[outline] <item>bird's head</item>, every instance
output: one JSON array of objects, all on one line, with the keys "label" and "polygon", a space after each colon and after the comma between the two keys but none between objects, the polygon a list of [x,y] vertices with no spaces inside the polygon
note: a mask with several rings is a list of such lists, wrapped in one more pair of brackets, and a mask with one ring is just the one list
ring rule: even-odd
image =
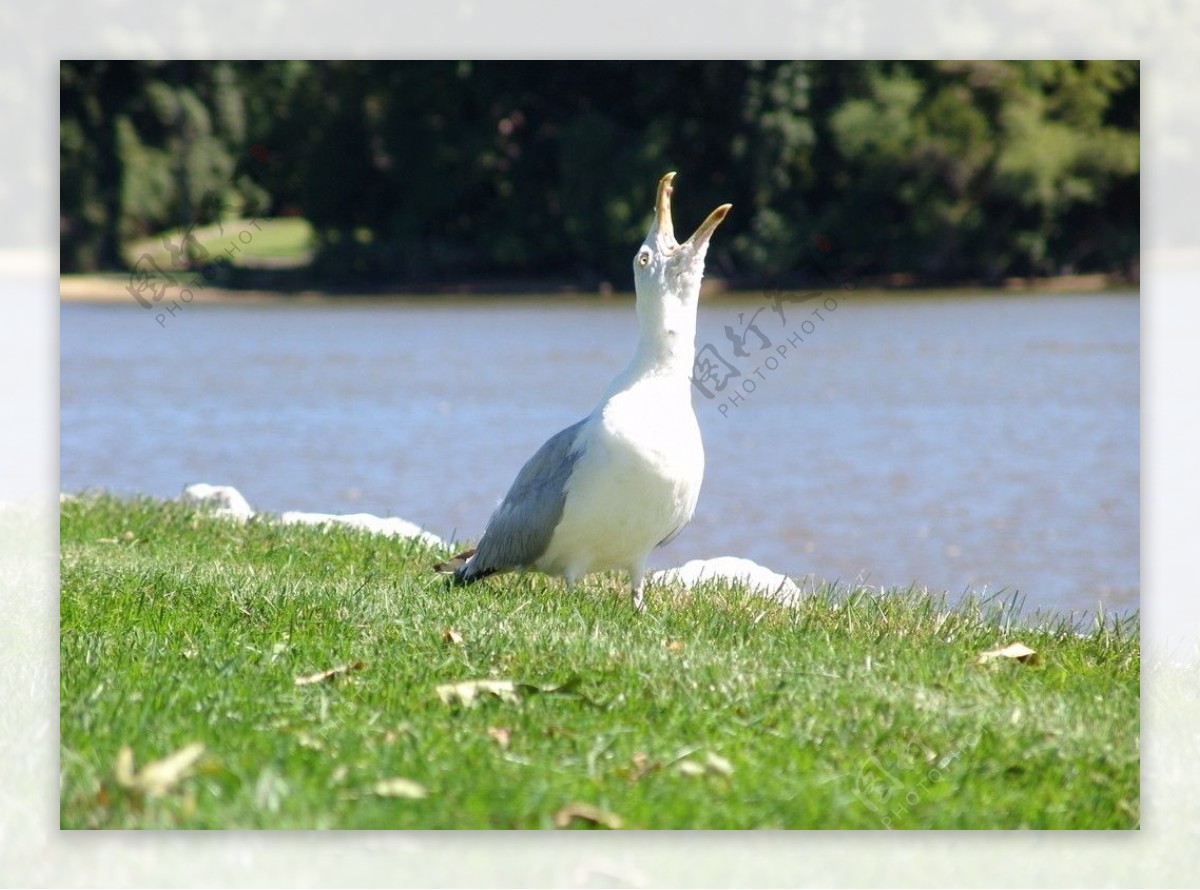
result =
[{"label": "bird's head", "polygon": [[643,295],[665,298],[673,296],[685,303],[694,303],[698,297],[700,281],[703,274],[705,258],[712,234],[731,208],[731,204],[724,204],[716,208],[684,243],[680,244],[675,237],[671,212],[672,181],[676,174],[671,172],[662,177],[658,186],[654,219],[646,238],[635,256],[633,264],[635,284],[640,299]]}]

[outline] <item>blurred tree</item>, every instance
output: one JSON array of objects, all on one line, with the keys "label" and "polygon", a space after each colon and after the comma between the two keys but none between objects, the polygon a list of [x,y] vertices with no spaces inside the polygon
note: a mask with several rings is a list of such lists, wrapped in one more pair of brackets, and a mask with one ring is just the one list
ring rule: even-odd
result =
[{"label": "blurred tree", "polygon": [[732,166],[737,172],[739,190],[748,197],[748,220],[741,234],[734,237],[733,248],[741,262],[762,270],[765,276],[772,279],[798,267],[807,253],[814,222],[807,207],[814,174],[813,157],[816,135],[809,112],[812,63],[802,62],[767,63],[753,62],[748,64],[743,95],[730,97],[740,114],[738,124],[730,129]]},{"label": "blurred tree", "polygon": [[1138,132],[1109,122],[1108,114],[1115,98],[1129,103],[1128,91],[1137,89],[1137,62],[1052,62],[1016,63],[1017,72],[1000,115],[1000,137],[995,167],[995,193],[1008,211],[1005,218],[1017,220],[1011,233],[1012,265],[1020,272],[1046,274],[1105,264],[1105,245],[1118,251],[1108,259],[1115,261],[1120,254],[1136,257],[1138,229],[1136,198],[1140,159]]},{"label": "blurred tree", "polygon": [[113,110],[127,107],[140,89],[138,66],[134,63],[94,62],[63,62],[60,67],[60,261],[64,272],[122,266],[120,221],[123,168],[117,145],[117,126]]},{"label": "blurred tree", "polygon": [[1101,62],[950,62],[877,64],[866,68],[862,90],[843,99],[829,117],[830,133],[844,172],[824,219],[856,268],[867,273],[908,272],[927,280],[952,280],[973,276],[993,281],[1005,274],[1052,274],[1099,261],[1102,243],[1122,255],[1137,254],[1132,241],[1121,242],[1115,230],[1136,238],[1137,219],[1128,206],[1107,225],[1096,211],[1107,204],[1115,187],[1137,190],[1138,131],[1106,123],[1105,114],[1113,97],[1137,84],[1137,63]]},{"label": "blurred tree", "polygon": [[64,270],[122,267],[121,244],[130,238],[196,222],[213,221],[231,206],[239,213],[248,198],[261,200],[261,190],[246,182],[243,195],[232,180],[237,156],[244,148],[246,125],[240,82],[232,62],[118,62],[101,61],[60,63],[61,250]]},{"label": "blurred tree", "polygon": [[358,62],[62,62],[61,73],[62,262],[64,270],[121,267],[124,240],[224,213],[300,214],[310,219],[319,240],[314,272],[330,281],[427,283],[485,276],[553,276],[626,286],[631,251],[645,234],[657,178],[669,168],[681,173],[677,218],[682,232],[719,202],[736,205],[708,259],[711,272],[745,283],[782,284],[814,278],[814,249],[849,274],[936,282],[1085,270],[1136,271],[1138,243],[1139,68],[1137,62]]}]

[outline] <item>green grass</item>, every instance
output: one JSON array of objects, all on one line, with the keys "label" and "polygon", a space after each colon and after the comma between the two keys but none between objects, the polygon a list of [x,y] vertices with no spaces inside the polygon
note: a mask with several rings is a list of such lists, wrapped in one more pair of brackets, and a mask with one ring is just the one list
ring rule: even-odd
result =
[{"label": "green grass", "polygon": [[[314,233],[307,219],[295,217],[282,217],[256,220],[240,219],[226,220],[221,223],[196,227],[192,233],[196,241],[214,258],[225,258],[237,265],[249,260],[272,260],[286,264],[302,264],[308,261],[313,247]],[[131,264],[144,254],[148,254],[164,269],[171,268],[173,259],[170,249],[162,243],[165,236],[178,250],[181,246],[182,230],[177,228],[151,237],[139,239],[124,246],[126,257]],[[238,250],[226,253],[233,244]]]},{"label": "green grass", "polygon": [[[579,802],[619,817],[621,826],[639,828],[1134,828],[1139,824],[1139,654],[1136,621],[1100,620],[1084,636],[1062,619],[1018,621],[1002,604],[959,603],[952,609],[919,593],[819,589],[790,609],[718,584],[691,594],[651,587],[646,614],[634,614],[618,579],[600,576],[572,593],[540,575],[499,577],[457,590],[428,570],[442,553],[360,532],[223,521],[178,504],[88,496],[61,504],[61,826],[69,828],[550,828],[563,807]],[[120,781],[119,751],[129,745],[137,769],[195,742],[205,749],[190,771],[157,797]],[[438,685],[487,678],[516,681],[516,701],[484,695],[471,707],[441,700]],[[1018,640],[1039,651],[1040,661],[976,663],[980,652]],[[377,794],[377,783],[394,777],[416,781],[428,794],[418,799]],[[326,681],[297,686],[296,678],[361,660],[362,668]]]}]

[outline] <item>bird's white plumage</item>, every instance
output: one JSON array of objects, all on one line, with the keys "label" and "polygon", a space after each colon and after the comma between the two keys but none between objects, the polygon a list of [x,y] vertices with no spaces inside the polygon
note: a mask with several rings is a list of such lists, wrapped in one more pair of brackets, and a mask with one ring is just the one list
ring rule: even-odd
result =
[{"label": "bird's white plumage", "polygon": [[634,606],[641,609],[645,563],[650,551],[675,535],[693,517],[705,469],[703,445],[691,398],[690,376],[693,370],[696,315],[700,283],[710,237],[730,207],[719,206],[682,246],[675,240],[670,208],[672,173],[660,180],[653,226],[633,261],[640,337],[632,362],[612,383],[597,406],[582,422],[552,438],[530,459],[490,521],[476,551],[455,573],[460,582],[515,568],[533,568],[574,581],[590,572],[615,569],[629,572]]},{"label": "bird's white plumage", "polygon": [[704,470],[703,446],[687,387],[669,376],[639,380],[611,396],[598,406],[580,432],[580,455],[567,482],[565,508],[544,555],[534,564],[538,569],[574,580],[596,570],[623,569],[640,578],[649,552],[691,520],[699,496]]}]

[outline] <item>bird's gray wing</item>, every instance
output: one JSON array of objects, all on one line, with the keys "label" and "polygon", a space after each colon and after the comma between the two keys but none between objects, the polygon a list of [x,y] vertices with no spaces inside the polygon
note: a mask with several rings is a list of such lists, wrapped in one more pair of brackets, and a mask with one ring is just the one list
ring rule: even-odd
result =
[{"label": "bird's gray wing", "polygon": [[576,439],[587,418],[553,435],[523,466],[506,496],[491,518],[474,554],[469,561],[455,572],[455,579],[462,584],[488,575],[529,566],[545,553],[552,535],[562,516],[566,499],[566,485],[581,451],[574,448]]}]

